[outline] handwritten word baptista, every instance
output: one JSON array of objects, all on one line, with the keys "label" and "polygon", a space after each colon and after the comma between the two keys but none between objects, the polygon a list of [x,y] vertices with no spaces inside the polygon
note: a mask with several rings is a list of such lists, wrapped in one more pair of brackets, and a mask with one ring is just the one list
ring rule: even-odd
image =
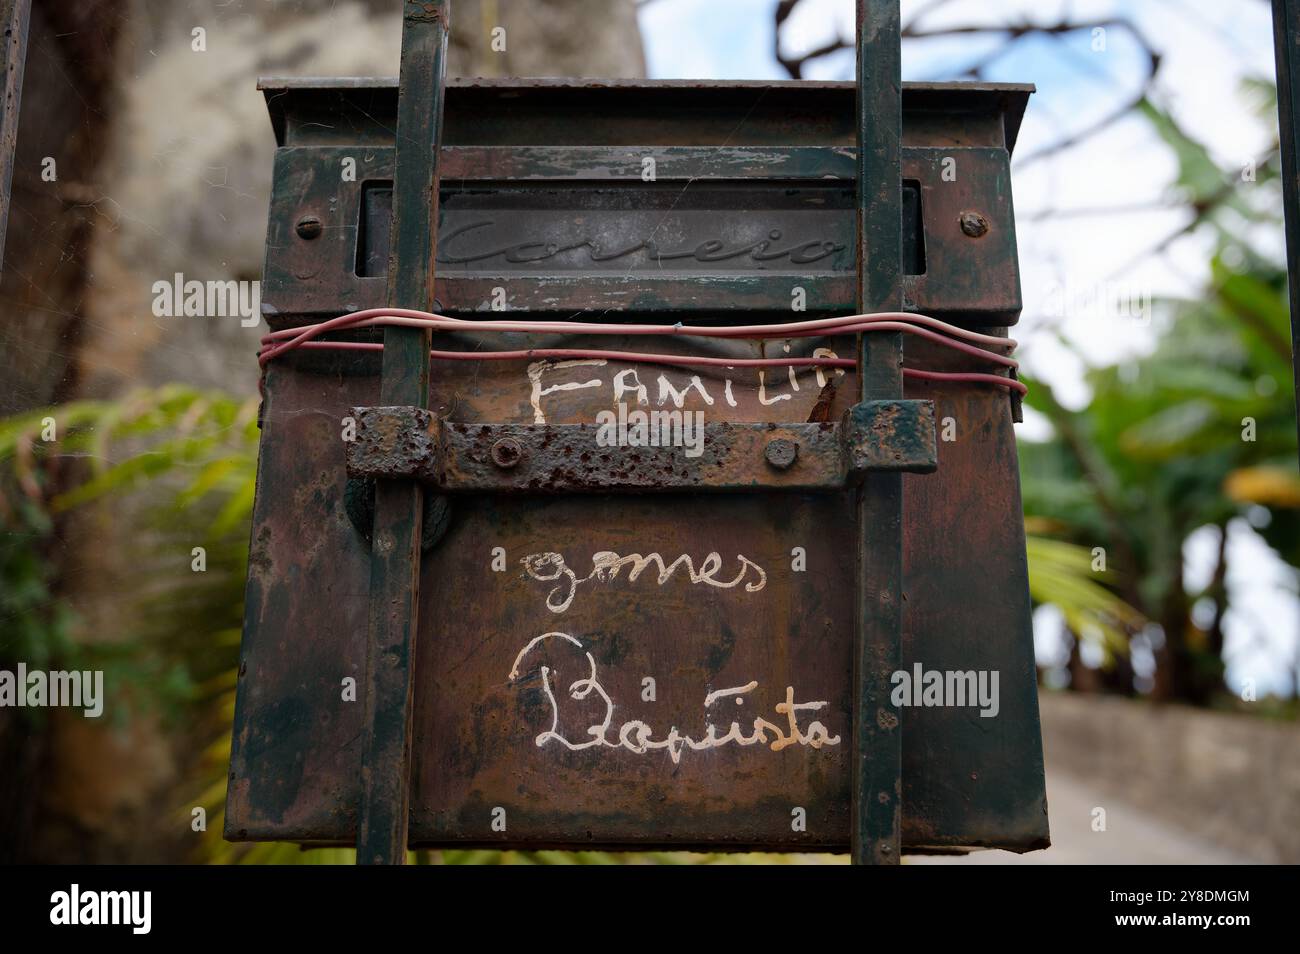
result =
[{"label": "handwritten word baptista", "polygon": [[[517,654],[508,679],[515,685],[537,670],[524,670],[525,660],[543,644],[554,640],[562,647],[573,647],[570,655],[580,672],[586,673],[568,684],[567,698],[580,703],[590,698],[601,710],[595,721],[578,716],[577,723],[587,722],[585,729],[575,730],[561,727],[561,710],[552,682],[560,680],[559,668],[540,664],[542,688],[551,711],[551,725],[534,739],[538,749],[553,741],[573,752],[595,747],[627,750],[640,756],[656,750],[666,750],[674,764],[679,764],[684,751],[701,751],[731,745],[765,745],[775,753],[795,744],[815,749],[839,744],[841,740],[816,719],[803,728],[798,722],[800,712],[816,712],[829,706],[827,701],[795,703],[793,687],[786,687],[785,700],[774,707],[778,715],[785,717],[785,727],[759,717],[753,718],[749,734],[734,720],[722,736],[710,720],[699,740],[684,734],[674,725],[660,739],[646,722],[636,719],[626,720],[616,731],[612,726],[616,704],[598,680],[596,660],[577,638],[561,632],[550,632],[534,638]],[[725,699],[739,706],[744,706],[744,695],[759,688],[756,680],[743,685],[707,692],[703,703],[706,711]]]},{"label": "handwritten word baptista", "polygon": [[689,555],[683,554],[667,564],[658,552],[643,555],[635,553],[624,556],[612,551],[598,551],[592,555],[592,571],[584,577],[579,577],[568,566],[560,552],[540,552],[523,557],[520,562],[529,576],[539,582],[561,581],[547,593],[546,606],[554,613],[562,613],[570,607],[580,585],[590,582],[611,583],[618,579],[623,567],[630,567],[627,577],[628,583],[635,583],[643,572],[652,565],[657,566],[657,582],[661,587],[683,566],[691,584],[702,584],[723,589],[733,588],[745,581],[744,590],[750,593],[758,592],[766,586],[767,576],[762,568],[741,554],[737,554],[738,566],[733,579],[718,579],[717,574],[723,569],[723,560],[718,552],[709,552],[697,568]]}]

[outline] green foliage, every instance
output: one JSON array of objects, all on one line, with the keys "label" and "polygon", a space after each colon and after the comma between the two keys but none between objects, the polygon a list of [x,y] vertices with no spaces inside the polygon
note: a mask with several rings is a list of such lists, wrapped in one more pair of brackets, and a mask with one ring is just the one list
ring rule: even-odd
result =
[{"label": "green foliage", "polygon": [[[1059,539],[1105,549],[1121,595],[1164,628],[1190,632],[1191,620],[1177,620],[1197,594],[1183,594],[1182,547],[1189,534],[1205,525],[1222,526],[1254,504],[1270,511],[1263,536],[1291,566],[1300,565],[1300,535],[1296,534],[1300,485],[1295,472],[1296,442],[1293,383],[1286,340],[1288,319],[1282,275],[1234,271],[1217,258],[1212,269],[1214,284],[1204,299],[1160,302],[1161,326],[1152,352],[1125,365],[1092,369],[1086,378],[1094,396],[1086,409],[1076,412],[1061,407],[1047,382],[1031,381],[1027,404],[1047,416],[1057,433],[1048,444],[1021,443],[1024,505],[1029,524],[1050,529]],[[1108,632],[1107,648],[1122,652],[1124,643]]]},{"label": "green foliage", "polygon": [[[116,401],[78,401],[0,420],[0,478],[20,491],[12,495],[18,506],[7,508],[0,557],[3,654],[46,668],[103,669],[117,719],[128,718],[134,707],[156,709],[171,721],[199,710],[207,701],[206,679],[233,666],[238,647],[249,507],[235,509],[253,478],[256,456],[256,403],[180,386],[136,391]],[[108,497],[114,499],[108,513],[86,513],[79,532],[92,546],[96,533],[111,534],[113,557],[128,562],[138,583],[123,602],[132,619],[131,631],[89,635],[57,591],[51,554],[74,510]],[[198,540],[206,547],[209,573],[190,573],[190,551]],[[150,495],[133,493],[148,486],[157,492]]]},{"label": "green foliage", "polygon": [[[168,385],[160,388],[135,391],[116,401],[81,401],[35,410],[0,422],[0,462],[12,461],[16,479],[28,486],[38,486],[44,474],[37,462],[60,458],[81,460],[88,469],[88,475],[51,500],[51,510],[56,513],[97,499],[111,492],[120,493],[175,471],[198,471],[178,499],[186,505],[210,493],[244,487],[255,463],[257,430],[256,401],[238,401],[221,393],[201,391],[181,385]],[[47,419],[53,419],[55,440],[43,440]],[[114,463],[114,452],[127,455]]]},{"label": "green foliage", "polygon": [[65,604],[56,598],[54,590],[54,568],[43,546],[52,531],[52,521],[44,509],[29,499],[6,490],[9,500],[0,534],[0,605],[0,660],[24,661],[34,668],[49,669],[54,661],[72,659],[76,652],[70,634],[73,618]]},{"label": "green foliage", "polygon": [[[1222,239],[1231,240],[1239,238],[1238,227],[1248,223],[1263,223],[1271,226],[1277,224],[1279,203],[1279,155],[1275,144],[1261,155],[1252,158],[1249,171],[1253,178],[1248,189],[1237,188],[1243,181],[1244,168],[1223,169],[1206,146],[1189,136],[1170,115],[1149,100],[1143,100],[1137,108],[1170,148],[1178,165],[1172,199],[1190,209],[1195,223],[1211,221]],[[1268,124],[1276,120],[1275,88],[1271,84],[1253,81],[1245,84],[1242,91],[1246,99],[1254,100],[1258,113]],[[1260,110],[1271,102],[1273,107],[1271,112]]]},{"label": "green foliage", "polygon": [[[1295,400],[1285,268],[1251,249],[1252,228],[1261,223],[1280,229],[1276,146],[1253,167],[1254,181],[1243,179],[1243,169],[1222,169],[1204,146],[1185,134],[1168,115],[1147,102],[1141,109],[1174,152],[1180,166],[1176,189],[1194,214],[1189,228],[1203,227],[1218,243],[1203,295],[1156,302],[1154,344],[1149,353],[1121,364],[1091,369],[1085,376],[1093,396],[1087,408],[1074,412],[1061,406],[1047,381],[1031,381],[1027,404],[1050,419],[1056,435],[1047,443],[1020,443],[1026,521],[1063,540],[1105,549],[1113,577],[1106,583],[1164,630],[1177,696],[1205,702],[1222,677],[1221,649],[1190,619],[1191,604],[1206,594],[1224,609],[1226,592],[1184,593],[1182,551],[1189,534],[1204,526],[1221,527],[1255,507],[1268,511],[1263,537],[1291,567],[1300,566],[1300,480],[1296,472]],[[1246,92],[1267,106],[1271,89],[1256,82]],[[1110,633],[1106,645],[1121,652],[1124,644]]]},{"label": "green foliage", "polygon": [[1049,538],[1028,535],[1026,542],[1031,596],[1035,602],[1055,605],[1062,613],[1071,630],[1086,638],[1096,640],[1106,653],[1125,653],[1127,649],[1127,633],[1144,625],[1145,619],[1104,584],[1113,581],[1114,573],[1093,570],[1093,555],[1088,548]]}]

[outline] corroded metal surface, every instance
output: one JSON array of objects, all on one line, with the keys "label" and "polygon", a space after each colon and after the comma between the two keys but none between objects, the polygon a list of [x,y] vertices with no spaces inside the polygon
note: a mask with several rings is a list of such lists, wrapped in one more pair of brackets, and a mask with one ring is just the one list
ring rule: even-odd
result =
[{"label": "corroded metal surface", "polygon": [[[837,849],[849,848],[856,567],[854,490],[770,490],[766,484],[820,465],[818,454],[781,445],[810,426],[840,428],[862,391],[852,371],[683,369],[601,362],[437,362],[424,416],[388,434],[436,444],[436,420],[472,441],[476,428],[491,428],[474,466],[495,481],[527,481],[530,434],[589,425],[618,406],[703,412],[706,422],[753,436],[746,465],[763,485],[746,494],[550,494],[464,490],[445,496],[445,534],[421,561],[412,743],[411,843],[419,845],[561,846]],[[374,355],[296,352],[268,369],[226,828],[228,837],[349,843],[356,837],[362,721],[360,704],[339,702],[341,680],[364,673],[370,547],[349,519],[346,420],[355,408],[385,406]],[[1047,831],[1014,436],[1006,392],[982,385],[906,381],[905,399],[934,401],[938,471],[903,477],[901,666],[1001,672],[1000,713],[989,719],[968,708],[903,708],[901,843],[914,847],[1041,847]],[[762,205],[786,188],[812,188],[815,163],[853,163],[852,86],[636,86],[596,83],[452,85],[446,138],[458,148],[503,147],[478,156],[525,178],[508,197],[518,206],[531,189],[562,185],[566,202],[601,185],[570,173],[621,175],[617,156],[572,156],[548,186],[557,157],[514,147],[646,144],[710,146],[723,129],[751,151],[719,160],[750,177],[774,154],[782,174],[745,199]],[[274,93],[280,139],[264,295],[274,323],[293,324],[382,301],[382,279],[357,259],[364,184],[391,175],[391,89],[357,84]],[[953,293],[950,316],[976,327],[1014,319],[1014,245],[1006,160],[1026,89],[904,90],[904,174],[917,180],[927,271],[906,277],[903,292]],[[633,270],[619,291],[591,295],[604,320],[661,321],[675,300],[756,321],[790,317],[792,274],[750,258],[751,272],[664,277]],[[654,349],[739,357],[854,355],[852,336],[782,342],[668,340]],[[634,337],[456,334],[437,339],[448,351],[530,347],[645,349]],[[854,308],[852,259],[823,274],[804,264],[807,318]],[[530,276],[521,267],[508,290],[543,311],[592,289],[589,274]],[[489,306],[501,275],[466,272],[438,288],[441,306],[461,314]],[[988,370],[975,360],[908,338],[903,362],[940,370]],[[985,216],[989,231],[975,238],[961,227],[966,210]],[[357,157],[358,183],[339,183],[342,156]],[[304,214],[322,219],[314,240],[294,232]],[[493,188],[466,164],[464,189]],[[948,153],[959,163],[956,184],[940,178]],[[727,241],[745,239],[746,219],[735,216]],[[831,190],[851,188],[852,173],[839,173]],[[750,224],[772,229],[759,207]]]},{"label": "corroded metal surface", "polygon": [[355,423],[355,435],[346,448],[348,473],[357,478],[414,478],[437,484],[440,479],[442,454],[441,427],[437,417],[423,408],[406,406],[352,408],[349,416]]},{"label": "corroded metal surface", "polygon": [[[729,143],[736,146],[800,142],[837,146],[856,145],[855,83],[842,81],[703,80],[645,80],[574,78],[474,78],[449,79],[448,134],[451,141],[490,144],[572,144],[581,139],[599,144],[652,143],[667,146]],[[372,146],[391,141],[397,94],[395,77],[330,78],[265,77],[260,82],[280,145],[326,142]],[[1013,151],[1033,84],[964,82],[904,82],[901,90],[905,129],[937,144],[998,146]],[[587,125],[572,122],[575,116],[599,117],[599,124]]]},{"label": "corroded metal surface", "polygon": [[[865,465],[882,463],[871,449],[884,434],[892,435],[901,412],[896,403],[903,396],[903,334],[858,334],[857,366],[860,403],[848,412],[851,458],[860,466],[855,508],[853,595],[855,599],[852,668],[850,856],[853,864],[896,865],[901,862],[902,738],[897,701],[891,691],[891,677],[899,669],[902,616],[903,495],[901,473]],[[902,127],[900,5],[889,0],[856,0],[856,167],[855,171],[856,311],[863,313],[904,309],[901,218],[902,178],[901,155]]]},{"label": "corroded metal surface", "polygon": [[[630,147],[616,151],[622,165],[611,170],[610,150],[529,148],[452,145],[443,150],[447,167],[441,210],[437,299],[445,310],[477,311],[494,307],[494,288],[506,289],[505,306],[510,311],[545,312],[590,308],[661,309],[676,301],[678,311],[789,311],[793,286],[803,287],[807,309],[848,312],[855,307],[852,174],[855,150],[849,147],[755,147],[745,150],[682,149],[664,156]],[[271,325],[282,328],[337,311],[339,300],[359,309],[383,304],[393,151],[390,147],[299,146],[279,150],[268,235],[280,252],[268,266],[263,292]],[[1021,308],[1007,152],[1001,147],[904,148],[905,293],[915,309],[968,324],[1012,324]],[[975,201],[990,230],[977,240],[962,232],[961,216]],[[295,231],[303,217],[319,217],[325,228],[317,238],[305,239]],[[628,173],[647,157],[656,158],[654,183]],[[358,182],[338,181],[344,159],[356,161]],[[494,166],[530,174],[506,182],[489,177]]]},{"label": "corroded metal surface", "polygon": [[861,402],[847,412],[843,428],[843,445],[848,468],[857,477],[872,471],[932,473],[938,466],[933,402],[894,399]]},{"label": "corroded metal surface", "polygon": [[[347,471],[356,478],[416,478],[446,491],[561,493],[604,491],[729,491],[837,489],[871,470],[932,472],[936,467],[933,407],[929,402],[876,401],[850,408],[842,425],[827,422],[799,424],[704,422],[704,412],[643,411],[641,422],[619,421],[613,413],[605,424],[502,424],[443,422],[424,409],[409,407],[362,407],[351,409],[357,432],[347,448]],[[620,447],[620,436],[636,435],[636,444]]]},{"label": "corroded metal surface", "polygon": [[[410,837],[421,844],[620,845],[847,848],[849,771],[840,745],[734,746],[671,755],[611,748],[570,751],[558,742],[535,743],[551,723],[538,667],[510,680],[515,657],[530,640],[563,631],[594,653],[601,685],[617,704],[610,741],[627,720],[644,720],[660,740],[673,727],[699,738],[711,717],[721,736],[730,723],[706,693],[760,681],[735,710],[747,728],[757,716],[779,725],[787,686],[799,703],[827,701],[819,721],[843,739],[849,726],[853,593],[852,493],[797,493],[542,496],[465,493],[450,497],[446,536],[422,560],[421,630],[416,661],[415,769]],[[354,834],[360,707],[337,703],[340,681],[363,666],[368,549],[346,515],[346,448],[340,426],[355,406],[378,404],[375,363],[348,355],[332,365],[292,360],[270,368],[253,537],[243,667],[227,831],[230,836],[348,843]],[[1013,430],[1006,395],[981,386],[908,383],[907,398],[935,401],[935,420],[953,419],[957,441],[939,441],[936,473],[905,477],[903,665],[1002,670],[1001,714],[993,720],[968,710],[917,708],[902,712],[905,845],[1036,847],[1047,837]],[[695,390],[685,408],[740,422],[805,423],[814,416],[840,421],[855,401],[856,376],[805,370],[760,389],[756,371],[734,372],[735,409],[724,403],[725,375],[701,373],[711,406]],[[431,389],[430,413],[460,423],[534,424],[533,383],[525,363],[457,364],[438,364]],[[554,390],[537,403],[547,423],[590,421],[610,406],[621,364],[545,369],[542,386],[598,380],[599,387]],[[631,564],[607,582],[592,573],[598,553],[660,555],[667,566],[687,554],[697,577],[714,551],[721,563],[697,583],[684,562],[660,584],[657,563],[630,581]],[[945,370],[973,370],[970,360],[909,339],[906,361]],[[582,737],[588,709],[556,691],[571,741]],[[634,370],[653,401],[660,373],[680,390],[690,373],[642,366]],[[567,609],[554,613],[568,595],[558,563],[523,559],[558,553],[580,582]],[[851,354],[851,339],[804,343]],[[743,567],[738,554],[763,568],[764,586],[752,569],[730,588]],[[569,679],[573,660],[537,657]],[[807,810],[807,831],[790,830],[794,807]],[[494,807],[506,808],[507,831],[491,828]],[[645,677],[656,678],[656,701],[641,700]],[[577,345],[609,347],[609,340],[586,338]],[[727,342],[739,357],[748,345]]]},{"label": "corroded metal surface", "polygon": [[[846,313],[856,308],[853,187],[856,159],[851,84],[805,84],[764,88],[741,84],[543,84],[523,81],[454,85],[448,90],[436,300],[447,311],[575,312],[582,310],[789,313],[797,286],[807,310]],[[270,216],[263,298],[267,319],[275,328],[304,323],[339,311],[383,304],[392,163],[393,91],[382,87],[292,87],[266,90],[278,118],[280,140]],[[902,152],[905,304],[917,310],[973,325],[1013,324],[1021,309],[1008,159],[1028,87],[904,87]],[[974,239],[961,229],[965,213],[981,215],[988,230]],[[295,231],[304,216],[322,221],[320,236],[306,240]],[[340,168],[355,163],[356,180],[340,179]]]},{"label": "corroded metal surface", "polygon": [[0,96],[3,100],[0,104],[0,266],[3,266],[3,254],[9,214],[13,169],[16,151],[22,88],[25,66],[30,17],[31,0],[0,0]]}]

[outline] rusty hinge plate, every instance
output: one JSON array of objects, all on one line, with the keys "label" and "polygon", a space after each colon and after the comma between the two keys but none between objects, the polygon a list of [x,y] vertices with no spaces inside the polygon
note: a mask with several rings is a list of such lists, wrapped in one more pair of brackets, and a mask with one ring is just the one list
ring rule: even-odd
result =
[{"label": "rusty hinge plate", "polygon": [[369,478],[416,478],[442,490],[544,493],[639,491],[837,490],[849,485],[869,470],[932,472],[937,465],[933,403],[928,401],[891,400],[860,403],[839,423],[699,423],[682,411],[638,433],[636,421],[557,425],[463,423],[440,420],[430,412],[415,407],[365,407],[352,409],[357,433],[346,449],[349,476]]},{"label": "rusty hinge plate", "polygon": [[933,472],[937,467],[937,451],[934,406],[932,401],[899,399],[862,402],[845,412],[843,447],[849,472],[860,475],[869,471]]}]

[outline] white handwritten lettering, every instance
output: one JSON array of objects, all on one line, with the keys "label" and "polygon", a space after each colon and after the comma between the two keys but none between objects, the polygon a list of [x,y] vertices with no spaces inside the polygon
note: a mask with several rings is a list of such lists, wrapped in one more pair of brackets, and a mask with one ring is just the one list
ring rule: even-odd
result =
[{"label": "white handwritten lettering", "polygon": [[[604,359],[552,360],[532,362],[527,367],[533,423],[544,424],[549,421],[543,407],[543,399],[558,392],[609,388],[614,403],[625,402],[646,405],[650,404],[650,388],[641,382],[637,367],[625,367],[619,370],[612,366],[600,373],[609,375],[608,379],[597,376],[586,380],[543,385],[543,377],[574,368],[606,367],[607,363]],[[675,379],[665,372],[657,376],[656,405],[663,406],[670,402],[679,409],[685,409],[693,395],[709,407],[714,406],[717,381],[712,381],[713,394],[700,375],[678,374]],[[769,396],[766,373],[762,370],[744,372],[735,383],[746,392],[757,390],[758,401],[764,407],[793,399],[793,392]],[[811,392],[803,392],[798,382],[798,375],[815,375],[818,390],[825,387],[827,378],[822,367],[802,368],[787,366],[787,374],[792,391],[802,394],[800,401],[811,404],[816,398]],[[722,381],[723,398],[728,406],[735,408],[740,405],[733,390],[733,376],[725,376]],[[834,358],[838,356],[832,349],[821,347],[813,350],[813,357]],[[838,367],[832,372],[838,377],[847,373]],[[595,406],[604,405],[604,401],[595,396]],[[686,382],[679,387],[673,380]]]},{"label": "white handwritten lettering", "polygon": [[565,612],[573,602],[578,586],[593,580],[603,583],[610,583],[617,579],[624,566],[631,566],[626,579],[633,584],[652,563],[658,568],[657,581],[661,587],[671,578],[680,566],[684,566],[691,583],[729,589],[737,586],[749,576],[757,576],[745,583],[744,591],[752,593],[762,590],[766,584],[766,573],[762,568],[741,554],[737,554],[740,569],[732,580],[719,580],[716,576],[722,568],[722,557],[716,552],[708,553],[697,570],[690,555],[683,554],[667,565],[657,551],[644,556],[636,553],[623,556],[611,551],[599,551],[592,555],[592,570],[587,576],[579,578],[567,565],[562,555],[553,551],[527,555],[520,560],[530,578],[540,582],[561,581],[547,593],[546,607],[556,614]]},{"label": "white handwritten lettering", "polygon": [[[840,736],[834,735],[819,721],[811,721],[806,728],[799,725],[799,712],[814,712],[828,707],[826,701],[795,703],[793,687],[786,687],[785,700],[774,707],[777,714],[786,716],[785,728],[760,717],[754,717],[748,735],[738,721],[732,721],[726,733],[720,736],[715,725],[709,721],[702,738],[695,739],[672,726],[663,738],[655,739],[652,727],[638,718],[625,721],[611,739],[615,703],[598,680],[596,660],[577,638],[561,632],[548,632],[531,640],[517,655],[509,675],[510,683],[517,684],[534,671],[540,671],[542,688],[551,712],[550,727],[536,736],[535,745],[540,748],[553,741],[574,752],[594,747],[621,748],[638,755],[665,749],[674,764],[679,764],[684,751],[701,751],[733,744],[741,746],[765,745],[774,753],[795,744],[816,749],[840,744]],[[604,707],[598,720],[590,722],[581,741],[570,739],[560,727],[560,706],[551,680],[559,678],[559,669],[541,663],[536,670],[524,670],[525,661],[535,649],[548,640],[557,640],[581,652],[586,674],[569,683],[567,698],[580,702],[594,697]],[[744,696],[758,688],[757,680],[744,685],[712,691],[706,695],[703,707],[707,710],[720,700],[730,698],[738,705],[744,705]]]}]

